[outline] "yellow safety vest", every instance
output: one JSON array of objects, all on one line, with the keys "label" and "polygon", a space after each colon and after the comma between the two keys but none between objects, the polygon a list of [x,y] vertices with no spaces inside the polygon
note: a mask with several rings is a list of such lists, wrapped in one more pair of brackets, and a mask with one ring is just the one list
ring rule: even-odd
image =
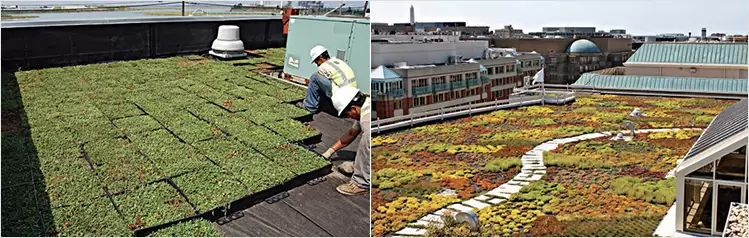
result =
[{"label": "yellow safety vest", "polygon": [[347,86],[351,86],[358,89],[355,79],[354,71],[348,66],[348,64],[341,60],[336,58],[332,58],[321,64],[318,68],[318,73],[324,77],[328,78],[333,82],[332,87],[332,91],[340,87]]},{"label": "yellow safety vest", "polygon": [[362,120],[366,117],[368,118],[370,113],[371,113],[371,102],[370,97],[367,97],[365,101],[360,110],[360,116]]}]

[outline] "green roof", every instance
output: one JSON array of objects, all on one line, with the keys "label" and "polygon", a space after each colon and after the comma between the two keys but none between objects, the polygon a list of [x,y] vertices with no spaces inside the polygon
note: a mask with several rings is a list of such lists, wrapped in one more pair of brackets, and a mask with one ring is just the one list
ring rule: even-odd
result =
[{"label": "green roof", "polygon": [[646,43],[639,48],[626,63],[671,63],[694,64],[726,64],[747,65],[747,52],[749,48],[747,43],[709,43]]},{"label": "green roof", "polygon": [[730,93],[747,93],[748,79],[742,79],[709,78],[681,77],[642,76],[626,75],[606,75],[590,73],[584,73],[573,85],[594,87],[601,88],[612,88],[642,90],[658,90],[681,91],[721,92]]}]

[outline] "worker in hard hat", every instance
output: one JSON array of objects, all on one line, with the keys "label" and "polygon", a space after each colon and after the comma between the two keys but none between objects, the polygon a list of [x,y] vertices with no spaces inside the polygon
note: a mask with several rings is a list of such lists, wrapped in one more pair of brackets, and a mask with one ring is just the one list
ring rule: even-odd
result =
[{"label": "worker in hard hat", "polygon": [[370,127],[371,120],[370,115],[371,102],[369,97],[353,87],[349,86],[345,86],[337,89],[333,92],[332,101],[333,105],[337,112],[339,117],[351,118],[356,120],[353,126],[330,148],[322,155],[328,160],[332,154],[350,144],[360,134],[362,135],[357,150],[354,162],[347,161],[335,168],[346,174],[352,174],[350,182],[337,187],[337,191],[346,195],[355,195],[368,193],[370,186],[370,142],[371,140]]},{"label": "worker in hard hat", "polygon": [[[310,57],[313,63],[318,65],[317,72],[312,74],[309,79],[307,92],[302,106],[307,110],[313,113],[317,113],[319,105],[321,100],[329,100],[332,95],[332,91],[336,88],[346,86],[357,87],[353,70],[349,67],[347,63],[342,60],[330,56],[327,49],[321,45],[313,47],[310,51]],[[333,115],[335,112],[329,111]]]}]

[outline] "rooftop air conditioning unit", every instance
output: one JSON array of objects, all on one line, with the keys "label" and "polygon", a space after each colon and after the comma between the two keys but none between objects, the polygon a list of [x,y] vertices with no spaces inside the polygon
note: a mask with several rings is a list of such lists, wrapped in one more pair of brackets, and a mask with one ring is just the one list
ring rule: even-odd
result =
[{"label": "rooftop air conditioning unit", "polygon": [[402,68],[407,67],[407,62],[398,62],[394,63],[395,68]]},{"label": "rooftop air conditioning unit", "polygon": [[243,43],[240,39],[239,27],[234,25],[223,25],[219,27],[217,39],[213,41],[209,54],[217,57],[226,59],[235,58],[246,57],[248,53],[244,52],[244,47]]}]

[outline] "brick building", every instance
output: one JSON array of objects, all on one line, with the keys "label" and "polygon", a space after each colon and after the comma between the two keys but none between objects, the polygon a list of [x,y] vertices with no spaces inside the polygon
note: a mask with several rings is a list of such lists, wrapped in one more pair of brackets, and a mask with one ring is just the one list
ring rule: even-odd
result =
[{"label": "brick building", "polygon": [[[373,118],[381,119],[464,105],[497,100],[508,99],[514,88],[524,86],[527,76],[533,76],[541,67],[543,60],[539,54],[526,53],[517,55],[505,54],[501,57],[492,58],[488,59],[480,56],[467,60],[462,59],[458,62],[451,62],[446,56],[442,64],[420,65],[404,65],[404,63],[389,65],[379,65],[374,68],[371,73],[373,102]],[[423,52],[413,51],[411,57],[417,58],[421,56],[434,55],[433,52]],[[373,52],[373,57],[381,58],[379,50]],[[413,45],[402,44],[396,46],[413,48]]]},{"label": "brick building", "polygon": [[545,60],[545,82],[551,84],[572,84],[584,73],[606,68],[621,66],[633,54],[632,47],[632,40],[629,38],[609,38],[589,38],[585,39],[573,38],[491,38],[489,44],[494,47],[513,48],[521,52],[536,52],[542,55]]}]

